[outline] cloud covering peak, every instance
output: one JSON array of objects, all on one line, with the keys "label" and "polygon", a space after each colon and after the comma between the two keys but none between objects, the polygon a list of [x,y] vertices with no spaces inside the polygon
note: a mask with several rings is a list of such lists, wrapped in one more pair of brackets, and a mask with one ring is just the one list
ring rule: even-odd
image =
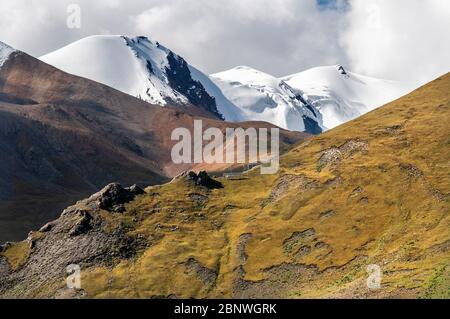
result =
[{"label": "cloud covering peak", "polygon": [[0,4],[2,15],[0,22],[0,40],[36,56],[45,54],[86,36],[97,34],[111,34],[146,35],[159,41],[190,61],[205,72],[212,73],[244,64],[277,76],[289,74],[320,65],[342,64],[357,72],[377,77],[409,81],[415,84],[421,84],[449,71],[450,65],[450,44],[447,33],[450,28],[450,1],[444,0],[307,0],[303,1],[291,0],[231,0],[227,1],[209,0],[137,0],[133,1],[117,0],[77,0],[81,10],[81,29],[71,29],[67,27],[68,7],[72,0],[53,1],[3,0]]}]

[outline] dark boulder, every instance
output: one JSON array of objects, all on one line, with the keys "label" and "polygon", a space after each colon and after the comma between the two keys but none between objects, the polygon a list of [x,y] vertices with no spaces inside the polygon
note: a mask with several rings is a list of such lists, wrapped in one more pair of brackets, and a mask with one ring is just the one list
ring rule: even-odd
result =
[{"label": "dark boulder", "polygon": [[44,226],[39,229],[39,232],[45,233],[51,231],[54,225],[52,225],[54,224],[50,222],[50,223],[45,224]]},{"label": "dark boulder", "polygon": [[132,194],[136,196],[144,194],[145,192],[144,190],[135,184],[136,185],[133,185],[125,189],[127,190],[132,193]]},{"label": "dark boulder", "polygon": [[206,171],[202,171],[197,174],[194,172],[190,171],[187,176],[188,180],[194,181],[193,182],[197,185],[202,186],[208,189],[214,189],[223,188],[223,186],[220,182],[213,179],[208,175]]},{"label": "dark boulder", "polygon": [[136,185],[134,185],[128,188],[123,188],[120,184],[112,183],[107,186],[97,194],[98,200],[97,198],[99,208],[109,211],[116,212],[122,212],[126,210],[123,204],[127,203],[133,200],[137,196],[145,193],[146,192]]},{"label": "dark boulder", "polygon": [[68,236],[74,237],[83,234],[87,233],[91,228],[92,230],[91,220],[93,219],[89,212],[83,210],[79,210],[81,211],[78,211],[78,220],[70,231]]}]

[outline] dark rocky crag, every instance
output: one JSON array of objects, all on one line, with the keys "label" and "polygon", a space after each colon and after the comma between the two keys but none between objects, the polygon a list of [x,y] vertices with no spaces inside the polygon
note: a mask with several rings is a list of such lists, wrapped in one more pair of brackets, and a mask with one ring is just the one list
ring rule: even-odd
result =
[{"label": "dark rocky crag", "polygon": [[178,91],[188,98],[189,102],[193,104],[201,107],[207,111],[213,113],[220,119],[224,119],[217,108],[215,98],[209,95],[201,83],[192,79],[191,73],[185,60],[171,52],[168,55],[168,59],[170,67],[165,69],[166,71],[170,85]]},{"label": "dark rocky crag", "polygon": [[51,297],[73,297],[82,296],[82,291],[75,291],[67,289],[64,282],[61,278],[67,277],[66,267],[70,265],[79,265],[82,269],[93,265],[110,267],[117,264],[121,260],[129,258],[148,245],[137,238],[133,238],[127,235],[128,227],[124,224],[109,226],[107,214],[120,214],[125,210],[123,205],[146,192],[135,185],[125,189],[119,184],[113,183],[87,199],[80,201],[64,210],[59,218],[43,226],[39,231],[30,233],[26,241],[19,243],[9,243],[2,248],[3,252],[14,249],[14,245],[25,245],[20,252],[22,260],[19,264],[9,264],[6,258],[0,254],[0,295],[6,294],[2,297],[9,297],[8,290],[12,289],[22,297],[32,297],[36,293],[41,293],[47,289],[58,292]]}]

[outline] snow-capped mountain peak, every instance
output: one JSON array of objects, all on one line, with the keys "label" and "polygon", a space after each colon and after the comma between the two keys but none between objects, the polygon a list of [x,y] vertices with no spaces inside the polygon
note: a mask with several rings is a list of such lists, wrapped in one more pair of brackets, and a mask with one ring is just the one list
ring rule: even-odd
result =
[{"label": "snow-capped mountain peak", "polygon": [[339,73],[345,77],[347,77],[348,79],[349,75],[346,70],[342,65],[338,64],[337,66],[336,64],[336,67]]},{"label": "snow-capped mountain peak", "polygon": [[286,129],[298,131],[305,131],[316,134],[322,131],[320,114],[313,109],[289,84],[284,81],[266,73],[247,66],[238,66],[229,70],[211,75],[212,80],[222,89],[225,96],[233,103],[239,107],[244,118],[243,120],[259,120],[269,122]]},{"label": "snow-capped mountain peak", "polygon": [[410,90],[406,86],[394,81],[373,78],[353,73],[349,71],[341,65],[315,67],[302,72],[281,78],[299,93],[309,104],[313,106],[322,114],[324,127],[330,129],[355,118],[406,94]]},{"label": "snow-capped mountain peak", "polygon": [[12,53],[16,51],[15,49],[0,41],[0,67],[2,67]]},{"label": "snow-capped mountain peak", "polygon": [[[184,59],[159,43],[143,36],[132,37],[128,36],[91,36],[75,42],[63,48],[39,58],[43,61],[67,72],[97,81],[154,104],[165,105],[169,103],[182,105],[190,103],[222,117],[219,110],[221,106],[217,105],[215,97],[209,94],[202,83],[195,79],[191,73],[191,68]],[[218,100],[223,103],[226,98],[218,96]],[[205,83],[208,84],[213,87],[214,83]]]},{"label": "snow-capped mountain peak", "polygon": [[[164,105],[169,104],[183,105],[192,104],[219,118],[234,122],[249,121],[265,121],[286,129],[316,134],[353,119],[375,108],[406,94],[410,90],[396,82],[372,78],[356,74],[341,65],[317,67],[285,77],[279,78],[247,66],[238,66],[226,71],[208,76],[186,62],[183,58],[159,43],[143,36],[92,36],[80,40],[42,57],[43,61],[67,72],[94,80],[154,104]],[[0,66],[12,51],[8,46],[0,45]]]},{"label": "snow-capped mountain peak", "polygon": [[170,67],[168,57],[171,51],[161,45],[157,42],[154,42],[145,37],[137,37],[133,38],[124,36],[122,37],[126,44],[131,50],[140,63],[141,67],[142,76],[147,78],[141,83],[141,88],[140,92],[136,92],[138,97],[155,104],[165,105],[169,101],[177,103],[187,103],[188,99],[177,91],[173,90],[170,86],[167,71]]}]

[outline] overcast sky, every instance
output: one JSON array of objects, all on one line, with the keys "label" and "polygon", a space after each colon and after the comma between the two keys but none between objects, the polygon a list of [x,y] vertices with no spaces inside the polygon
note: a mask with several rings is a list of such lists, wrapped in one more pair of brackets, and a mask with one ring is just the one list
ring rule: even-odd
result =
[{"label": "overcast sky", "polygon": [[[38,57],[86,36],[97,34],[114,34],[145,35],[160,42],[182,56],[189,62],[208,73],[218,72],[238,65],[248,65],[277,76],[288,75],[318,65],[342,64],[353,71],[368,75],[411,82],[418,85],[450,71],[450,0],[184,0],[0,0],[0,41]],[[68,5],[75,3],[81,7],[81,29],[71,29],[67,27]]]}]

